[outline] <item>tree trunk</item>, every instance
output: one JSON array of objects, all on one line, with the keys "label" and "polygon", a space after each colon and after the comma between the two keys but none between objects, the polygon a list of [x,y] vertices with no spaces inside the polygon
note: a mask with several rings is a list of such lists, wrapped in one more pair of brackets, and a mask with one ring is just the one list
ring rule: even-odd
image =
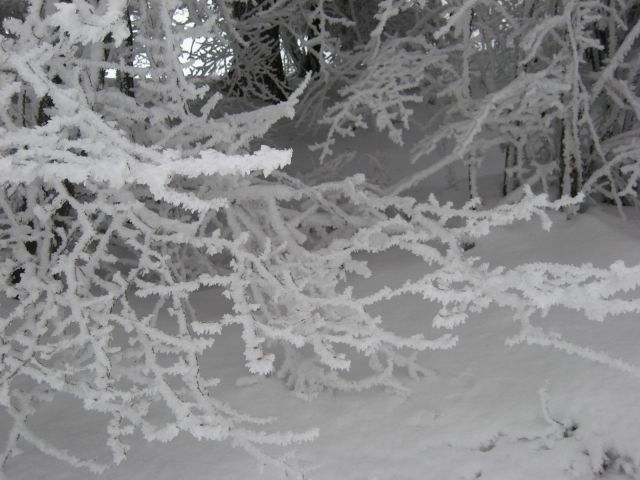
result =
[{"label": "tree trunk", "polygon": [[233,8],[233,16],[237,20],[236,27],[244,41],[244,45],[236,44],[234,50],[234,63],[230,73],[232,88],[237,94],[254,96],[272,101],[279,101],[286,100],[285,78],[280,45],[280,28],[276,23],[262,22],[257,18],[273,4],[273,0],[250,0],[246,2],[235,2]]}]

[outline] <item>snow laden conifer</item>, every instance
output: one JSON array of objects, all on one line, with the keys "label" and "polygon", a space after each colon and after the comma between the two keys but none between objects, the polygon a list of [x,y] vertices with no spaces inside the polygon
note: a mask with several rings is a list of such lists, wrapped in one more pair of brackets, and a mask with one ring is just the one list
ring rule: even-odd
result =
[{"label": "snow laden conifer", "polygon": [[[554,196],[585,194],[588,200],[610,202],[620,207],[636,202],[638,155],[635,139],[638,126],[640,9],[635,1],[520,1],[470,0],[407,2],[381,1],[375,11],[353,0],[357,13],[344,15],[356,25],[367,25],[366,34],[349,37],[329,29],[325,34],[339,37],[338,47],[331,51],[335,60],[325,67],[327,72],[340,71],[312,86],[313,101],[304,107],[311,112],[329,83],[339,95],[325,98],[326,108],[312,117],[327,126],[325,140],[314,146],[324,159],[330,159],[336,138],[353,136],[356,130],[371,127],[388,134],[390,139],[399,144],[415,108],[426,98],[439,106],[438,125],[428,125],[422,141],[413,146],[412,160],[425,167],[392,188],[393,193],[401,194],[454,163],[465,163],[470,173],[470,196],[478,196],[477,175],[490,162],[499,162],[504,171],[503,194],[517,199],[525,184]],[[448,154],[432,161],[433,153],[443,144]]]},{"label": "snow laden conifer", "polygon": [[[440,142],[447,141],[455,145],[448,155],[398,186],[394,192],[399,193],[454,162],[465,162],[473,172],[498,148],[503,152],[504,168],[503,194],[515,198],[521,193],[523,184],[553,195],[577,195],[580,191],[593,200],[615,203],[619,207],[636,202],[638,158],[635,139],[639,123],[638,52],[640,10],[636,2],[573,1],[461,1],[448,2],[446,20],[434,36],[439,47],[448,53],[452,79],[448,88],[440,92],[442,113],[449,118],[414,147],[414,161],[423,162]],[[471,195],[477,195],[477,187],[472,174]]]},{"label": "snow laden conifer", "polygon": [[[381,194],[358,175],[338,181],[308,185],[283,171],[292,153],[254,145],[276,120],[291,116],[307,82],[281,102],[230,115],[218,114],[222,94],[197,85],[184,74],[183,40],[200,34],[204,25],[223,28],[205,15],[223,15],[224,2],[209,10],[191,1],[189,15],[199,14],[198,21],[186,22],[173,1],[76,0],[66,3],[31,1],[28,11],[5,21],[0,52],[0,279],[0,408],[12,423],[0,455],[3,466],[20,453],[23,442],[72,465],[102,473],[106,465],[61,449],[44,440],[29,422],[42,403],[63,394],[77,398],[87,410],[104,414],[108,446],[115,464],[124,460],[130,447],[128,439],[137,431],[148,441],[170,441],[182,432],[198,439],[225,441],[295,476],[302,472],[266,452],[265,447],[312,440],[319,433],[309,425],[293,433],[264,425],[273,419],[257,418],[222,402],[217,395],[218,372],[203,368],[202,358],[232,324],[241,328],[246,369],[255,375],[277,375],[297,394],[309,399],[325,388],[357,391],[377,386],[406,393],[397,370],[420,375],[416,352],[456,346],[455,328],[469,316],[495,304],[512,310],[522,332],[510,341],[547,344],[638,374],[635,368],[603,354],[582,349],[535,327],[536,315],[558,305],[582,311],[595,320],[640,309],[638,301],[620,296],[639,283],[638,269],[617,264],[608,269],[538,264],[509,269],[487,265],[463,251],[462,241],[486,235],[491,229],[538,215],[548,227],[546,211],[575,203],[567,198],[551,202],[525,188],[520,203],[482,212],[474,202],[462,208]],[[354,276],[371,276],[365,257],[392,249],[402,249],[424,264],[425,274],[419,279],[358,297],[349,285]],[[404,294],[415,294],[438,306],[434,336],[396,334],[389,321],[372,314],[374,305]],[[383,54],[399,46],[379,34],[400,4],[384,1],[371,34],[371,65],[386,65]],[[384,74],[358,101],[374,108],[379,98],[388,98],[404,122],[406,91],[385,90]],[[192,296],[206,289],[229,298],[232,307],[219,319],[197,310]],[[409,88],[431,61],[428,44],[414,39],[397,61],[427,58],[404,78]],[[366,359],[370,369],[358,377],[344,375],[355,359]],[[393,129],[380,115],[382,128]]]}]

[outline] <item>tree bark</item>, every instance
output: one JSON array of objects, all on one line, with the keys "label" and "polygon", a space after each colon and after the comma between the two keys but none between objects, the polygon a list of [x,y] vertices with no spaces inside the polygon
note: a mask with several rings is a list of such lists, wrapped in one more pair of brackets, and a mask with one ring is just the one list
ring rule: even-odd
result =
[{"label": "tree bark", "polygon": [[237,27],[246,45],[235,44],[234,63],[230,75],[233,89],[240,95],[253,95],[273,101],[279,101],[286,100],[285,77],[280,45],[280,27],[274,23],[255,21],[259,16],[273,4],[273,0],[250,0],[246,2],[235,2],[233,8],[233,15],[237,22]]}]

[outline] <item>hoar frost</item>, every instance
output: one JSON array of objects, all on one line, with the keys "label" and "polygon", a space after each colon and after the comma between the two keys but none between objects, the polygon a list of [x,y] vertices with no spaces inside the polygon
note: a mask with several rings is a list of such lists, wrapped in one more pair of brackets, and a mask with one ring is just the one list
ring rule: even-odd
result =
[{"label": "hoar frost", "polygon": [[[529,188],[545,176],[522,177],[524,169],[538,160],[518,157],[513,172],[519,180],[518,202],[483,211],[477,198],[464,207],[396,196],[439,168],[496,144],[522,142],[500,122],[501,115],[516,115],[524,123],[532,106],[547,113],[537,119],[535,134],[542,136],[550,118],[565,120],[567,162],[581,153],[572,139],[592,124],[581,78],[551,62],[481,99],[464,95],[441,132],[418,147],[416,160],[443,138],[461,139],[452,155],[384,194],[367,183],[362,175],[311,185],[283,171],[292,153],[254,145],[277,120],[291,117],[300,98],[311,101],[328,87],[307,77],[286,101],[240,113],[217,114],[221,98],[184,76],[182,39],[195,36],[204,23],[177,23],[174,2],[75,1],[68,3],[32,1],[23,19],[6,20],[2,36],[0,84],[0,268],[1,286],[0,343],[0,406],[13,421],[0,457],[3,465],[19,453],[23,442],[72,465],[100,473],[107,467],[56,447],[34,432],[29,420],[41,405],[61,393],[80,399],[85,409],[106,415],[107,446],[115,463],[125,460],[133,432],[141,432],[146,440],[168,442],[183,432],[198,439],[226,441],[294,476],[302,473],[266,448],[313,440],[319,432],[311,425],[296,432],[274,430],[271,418],[256,418],[218,400],[216,372],[202,369],[202,358],[231,324],[241,328],[246,369],[253,374],[278,376],[298,395],[309,400],[325,388],[352,392],[381,386],[403,394],[409,392],[396,373],[421,374],[415,352],[456,346],[455,327],[493,305],[509,309],[520,330],[506,342],[546,345],[638,375],[637,367],[566,341],[536,325],[536,318],[559,306],[575,310],[598,322],[611,315],[640,311],[640,301],[622,295],[638,287],[639,268],[615,264],[608,268],[538,263],[509,268],[483,263],[462,245],[486,235],[493,229],[536,216],[548,227],[547,210],[570,207],[581,200],[579,196],[551,201]],[[440,38],[451,29],[466,38],[460,48],[441,51],[421,38],[392,39],[384,34],[392,19],[407,12],[406,2],[381,1],[364,47],[345,57],[353,67],[335,105],[321,118],[331,132],[318,149],[330,156],[334,138],[365,126],[369,110],[377,127],[399,142],[412,112],[408,105],[422,100],[413,90],[434,78],[432,69],[457,79],[455,85],[470,84],[468,64],[475,52],[469,44],[468,14],[488,2],[464,2],[433,37]],[[392,249],[402,249],[424,264],[424,276],[359,297],[348,284],[352,276],[370,275],[365,259]],[[440,309],[431,322],[438,330],[431,339],[419,331],[405,337],[393,332],[387,321],[372,314],[373,306],[404,294],[419,295]],[[597,164],[611,179],[585,181],[617,202],[636,174],[636,164],[625,164],[625,178],[613,178],[612,168],[629,155],[629,144],[614,143]],[[579,42],[568,53],[585,50],[573,18],[579,2],[568,2],[565,11],[521,37],[527,52],[536,52],[558,28]],[[232,304],[223,318],[208,318],[194,306],[193,295],[207,287],[223,294]],[[368,372],[357,378],[345,376],[355,358],[367,359]],[[601,74],[612,79],[627,49]],[[452,55],[464,65],[460,76],[448,61]],[[552,100],[570,92],[574,96],[567,106]],[[117,85],[103,78],[106,69],[116,71]],[[151,414],[156,406],[169,412],[164,419]],[[326,22],[349,27],[349,22],[322,17]],[[597,82],[597,88],[611,95],[609,83]],[[328,28],[318,33],[318,42],[327,41]],[[239,43],[244,37],[235,30],[227,33]],[[537,86],[533,98],[524,93],[534,82]],[[479,134],[488,129],[498,133],[492,139]],[[343,32],[343,43],[356,40]]]}]

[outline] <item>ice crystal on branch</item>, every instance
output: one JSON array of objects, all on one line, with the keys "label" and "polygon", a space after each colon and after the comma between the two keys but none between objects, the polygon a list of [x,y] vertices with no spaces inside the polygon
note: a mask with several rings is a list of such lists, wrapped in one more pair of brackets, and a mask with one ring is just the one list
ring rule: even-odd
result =
[{"label": "ice crystal on branch", "polygon": [[[399,192],[420,182],[453,162],[464,162],[474,168],[478,158],[495,158],[494,150],[498,146],[504,154],[503,194],[517,197],[525,184],[553,195],[576,195],[581,191],[592,199],[615,203],[619,207],[636,201],[638,155],[632,141],[640,120],[638,105],[638,47],[640,12],[634,2],[571,1],[551,2],[500,2],[492,0],[450,1],[445,24],[435,33],[439,47],[447,53],[453,80],[440,93],[444,103],[442,114],[449,118],[414,148],[414,161],[424,161],[439,143],[446,140],[455,145],[450,155],[402,183],[395,191]],[[472,196],[477,189],[477,185],[471,185]]]},{"label": "ice crystal on branch", "polygon": [[[202,359],[232,324],[241,330],[245,368],[254,375],[277,375],[299,396],[311,398],[325,388],[357,391],[378,386],[406,393],[397,371],[416,376],[422,371],[416,351],[452,348],[456,343],[455,327],[493,304],[510,309],[522,332],[509,341],[548,345],[637,374],[636,367],[569,343],[535,326],[535,316],[561,305],[599,321],[610,315],[640,311],[638,301],[622,295],[638,286],[638,268],[616,264],[607,269],[546,264],[525,265],[511,269],[488,265],[464,251],[463,242],[487,235],[492,229],[536,216],[549,226],[546,210],[576,205],[582,196],[551,201],[522,184],[520,201],[483,212],[475,201],[461,208],[381,193],[366,183],[363,175],[310,185],[282,171],[292,152],[254,145],[277,120],[295,115],[294,108],[312,78],[317,82],[331,68],[323,50],[341,33],[336,27],[360,23],[360,47],[340,57],[352,66],[337,104],[327,111],[326,121],[338,135],[364,122],[363,109],[372,114],[378,127],[397,140],[411,113],[406,103],[417,103],[419,87],[432,67],[469,86],[473,53],[467,20],[458,28],[467,43],[444,53],[415,35],[394,39],[392,20],[407,11],[419,12],[420,3],[383,1],[373,17],[348,21],[322,3],[304,11],[315,30],[306,30],[305,55],[319,62],[292,93],[266,81],[265,61],[241,91],[268,99],[287,93],[287,100],[234,114],[218,113],[223,92],[212,93],[185,76],[182,41],[209,26],[248,57],[247,41],[274,33],[274,25],[262,25],[255,11],[229,12],[226,2],[187,3],[188,21],[178,21],[175,1],[76,1],[65,3],[37,1],[4,23],[0,52],[0,279],[0,406],[13,422],[0,458],[3,465],[20,452],[21,441],[70,464],[100,473],[106,467],[46,443],[29,422],[41,404],[63,393],[77,398],[86,409],[106,415],[107,446],[116,464],[127,458],[129,436],[138,431],[149,441],[170,441],[182,432],[199,439],[226,441],[293,475],[301,472],[263,452],[263,447],[313,440],[318,433],[315,428],[285,433],[218,400],[218,371],[203,368]],[[448,163],[492,142],[479,134],[488,124],[499,133],[497,142],[526,141],[503,117],[530,124],[536,136],[560,118],[568,121],[566,143],[590,126],[582,83],[569,83],[555,60],[542,65],[479,100],[469,92],[460,95],[456,122],[447,123],[435,141],[450,136],[462,139]],[[366,258],[398,248],[423,263],[425,274],[419,279],[358,296],[350,285],[354,277],[371,275]],[[372,307],[405,294],[419,295],[438,308],[431,337],[420,332],[400,336]],[[571,2],[562,14],[521,38],[533,53],[546,44],[548,30],[578,28],[592,18]],[[205,288],[225,296],[232,305],[221,318],[208,318],[195,307],[194,295]],[[611,148],[627,179],[638,177],[632,157],[637,146],[616,136]],[[487,2],[470,2],[446,24],[454,28]],[[272,20],[282,18],[281,2],[265,2],[259,11]],[[356,376],[346,375],[355,360],[364,360],[369,369]],[[602,73],[614,79],[623,62]],[[207,8],[229,22],[206,18]],[[240,17],[250,19],[249,31],[238,26]],[[446,63],[455,57],[463,73]],[[256,93],[256,83],[267,89]]]}]

